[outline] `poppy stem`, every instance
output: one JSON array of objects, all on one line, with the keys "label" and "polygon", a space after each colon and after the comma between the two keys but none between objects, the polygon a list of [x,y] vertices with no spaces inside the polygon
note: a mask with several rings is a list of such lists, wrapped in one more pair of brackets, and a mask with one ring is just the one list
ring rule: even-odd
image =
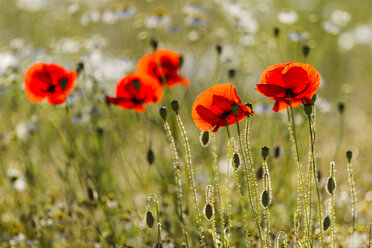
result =
[{"label": "poppy stem", "polygon": [[[263,186],[264,190],[268,192],[269,196],[269,203],[270,203],[272,198],[271,187],[271,182],[269,170],[266,160],[266,158],[263,163],[264,173],[264,184]],[[268,206],[264,208],[266,221],[266,247],[271,247],[270,234],[270,217],[269,204]]]},{"label": "poppy stem", "polygon": [[146,206],[147,210],[151,209],[150,208],[150,200],[153,199],[155,203],[157,219],[158,235],[157,241],[159,245],[160,244],[162,243],[161,238],[161,230],[160,217],[158,207],[158,199],[156,195],[155,194],[151,194],[147,197]]},{"label": "poppy stem", "polygon": [[312,121],[311,115],[308,115],[308,119],[310,134],[311,156],[312,166],[314,181],[316,189],[318,201],[318,207],[319,221],[320,233],[321,243],[321,247],[324,247],[324,241],[322,223],[322,213],[321,204],[320,193],[318,184],[318,180],[316,170],[315,152],[314,147],[315,140],[314,137],[315,135],[313,130]]},{"label": "poppy stem", "polygon": [[219,180],[217,165],[217,161],[216,142],[216,137],[214,133],[212,135],[212,140],[213,160],[213,165],[214,183],[214,187],[217,194],[218,200],[218,205],[220,214],[220,218],[221,232],[223,244],[225,244],[225,236],[224,231],[225,227],[224,222],[224,214],[223,205],[221,199],[220,191]]},{"label": "poppy stem", "polygon": [[192,166],[191,154],[190,147],[186,131],[181,118],[179,114],[177,112],[176,116],[178,125],[181,130],[182,135],[184,142],[186,153],[186,159],[188,178],[192,188],[192,194],[194,203],[194,207],[196,211],[197,215],[197,223],[199,231],[199,236],[201,244],[203,247],[207,247],[206,246],[204,239],[204,232],[202,224],[202,220],[198,204],[197,194],[194,177],[194,174]]},{"label": "poppy stem", "polygon": [[206,200],[207,204],[211,204],[212,208],[212,228],[214,247],[217,248],[218,248],[217,240],[216,227],[216,222],[215,217],[216,219],[215,212],[215,207],[214,192],[213,187],[210,185],[207,186],[206,196]]},{"label": "poppy stem", "polygon": [[332,217],[331,226],[331,247],[334,248],[335,246],[336,237],[335,236],[335,214],[334,197],[334,190],[336,185],[335,184],[335,177],[334,175],[335,171],[334,166],[334,162],[331,162],[330,167],[330,177],[332,178],[331,185],[332,183],[331,188],[332,186],[333,190],[331,194],[331,219]]},{"label": "poppy stem", "polygon": [[[251,180],[253,183],[254,184],[253,187],[255,193],[256,203],[256,208],[259,209],[259,204],[257,192],[257,185],[255,179],[255,175],[253,165],[253,161],[250,149],[249,133],[250,129],[250,119],[248,116],[247,118],[245,132],[246,150],[248,156],[248,160],[250,168],[251,175]],[[260,216],[258,213],[258,221],[260,224]],[[241,132],[238,129],[239,133]]]},{"label": "poppy stem", "polygon": [[[226,124],[226,128],[228,136],[228,149],[232,163],[236,185],[238,190],[240,201],[241,206],[243,215],[243,221],[246,234],[246,243],[248,248],[250,247],[249,236],[249,234],[247,222],[246,212],[244,204],[243,196],[242,194],[240,185],[237,171],[233,157],[232,141],[228,127],[227,120],[225,116]],[[229,162],[228,165],[226,166],[229,166]]]},{"label": "poppy stem", "polygon": [[[307,211],[307,198],[305,192],[304,186],[303,177],[299,155],[296,133],[292,103],[291,97],[291,93],[288,93],[289,103],[290,106],[291,122],[288,122],[288,127],[290,132],[292,144],[293,144],[293,150],[296,163],[297,163],[299,176],[299,183],[302,191],[302,195],[305,212],[305,226],[307,239],[309,239],[310,228],[309,223]],[[298,197],[301,198],[301,196]]]},{"label": "poppy stem", "polygon": [[[244,165],[244,173],[247,183],[248,199],[253,213],[255,217],[256,224],[259,236],[260,242],[260,247],[263,247],[264,244],[263,241],[260,224],[259,218],[258,207],[258,197],[255,180],[254,179],[254,174],[253,169],[251,163],[250,166],[250,171],[251,175],[249,176],[248,168],[247,167],[247,162],[245,156],[245,152],[243,148],[243,144],[242,142],[239,124],[238,118],[237,114],[236,116],[235,114],[237,127],[240,152],[242,156]],[[256,209],[255,207],[252,200],[252,191],[251,187],[253,187],[253,193],[255,194],[256,202]]]},{"label": "poppy stem", "polygon": [[[351,162],[351,158],[350,160],[348,160],[347,168],[348,172],[348,177],[350,188],[350,189],[352,196],[352,223],[353,227],[352,232],[353,239],[352,239],[354,242],[354,237],[356,226],[355,228],[356,216],[356,196],[354,179],[352,166]],[[354,243],[353,241],[352,244],[352,248],[353,248]]]},{"label": "poppy stem", "polygon": [[177,202],[179,209],[180,218],[182,223],[182,227],[185,238],[186,247],[189,248],[187,227],[185,223],[184,217],[183,215],[182,194],[182,188],[180,177],[179,159],[178,156],[174,139],[169,125],[167,121],[164,121],[164,127],[168,137],[172,153],[173,160],[172,163],[175,175],[175,181],[177,188]]}]

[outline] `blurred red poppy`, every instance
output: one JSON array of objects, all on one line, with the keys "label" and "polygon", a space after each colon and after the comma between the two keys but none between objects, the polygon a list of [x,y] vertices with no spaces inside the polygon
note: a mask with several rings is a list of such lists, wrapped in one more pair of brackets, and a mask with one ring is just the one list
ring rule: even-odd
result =
[{"label": "blurred red poppy", "polygon": [[158,79],[161,84],[165,82],[167,87],[172,87],[178,84],[182,84],[185,86],[189,86],[190,83],[188,79],[183,77],[179,73],[179,69],[181,65],[181,58],[180,54],[174,51],[170,50],[163,49],[161,50],[157,50],[156,52],[150,53],[141,58],[137,65],[136,71],[140,73],[144,73],[149,75]]},{"label": "blurred red poppy", "polygon": [[242,120],[248,115],[253,115],[251,108],[246,105],[242,104],[241,100],[237,94],[234,86],[230,84],[218,84],[206,90],[199,95],[195,101],[192,108],[192,117],[194,120],[197,127],[204,131],[208,131],[213,129],[213,132],[217,132],[218,128],[226,126],[226,120],[228,125],[236,124],[236,118],[231,109],[231,104],[237,104],[239,107],[238,117],[238,121]]},{"label": "blurred red poppy", "polygon": [[304,64],[296,62],[291,62],[289,63],[282,63],[268,67],[263,73],[259,81],[259,84],[256,85],[256,90],[262,94],[276,101],[273,110],[277,112],[289,108],[289,94],[291,98],[292,107],[296,107],[302,103],[311,103],[311,99],[318,89],[320,81],[319,73],[315,68],[308,64]]},{"label": "blurred red poppy", "polygon": [[127,75],[117,83],[116,90],[116,97],[107,97],[107,100],[111,103],[117,105],[122,108],[127,109],[131,109],[137,112],[144,112],[146,108],[143,104],[150,104],[161,101],[163,95],[161,86],[156,79],[145,74],[133,73]]},{"label": "blurred red poppy", "polygon": [[46,99],[48,103],[52,105],[64,103],[69,94],[72,92],[78,73],[75,71],[68,71],[60,65],[54,64],[37,63],[33,65],[29,68],[25,74],[24,78],[25,82],[25,90],[28,97],[31,102],[36,103],[40,102]]}]

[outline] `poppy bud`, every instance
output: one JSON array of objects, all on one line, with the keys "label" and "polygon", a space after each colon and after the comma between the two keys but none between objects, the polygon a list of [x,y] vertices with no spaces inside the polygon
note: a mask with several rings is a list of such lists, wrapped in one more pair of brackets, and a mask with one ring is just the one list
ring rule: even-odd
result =
[{"label": "poppy bud", "polygon": [[173,100],[171,103],[171,106],[174,112],[175,110],[176,114],[178,114],[179,108],[179,104],[177,100]]},{"label": "poppy bud", "polygon": [[312,104],[314,104],[315,103],[317,98],[317,94],[314,94],[311,99]]},{"label": "poppy bud", "polygon": [[233,156],[234,163],[235,169],[238,169],[240,165],[240,159],[239,154],[235,153]]},{"label": "poppy bud", "polygon": [[107,107],[108,105],[108,108],[111,104],[111,102],[109,100],[109,96],[105,96],[105,103]]},{"label": "poppy bud", "polygon": [[152,38],[150,41],[150,44],[154,51],[156,51],[158,47],[158,41],[156,39]]},{"label": "poppy bud", "polygon": [[151,211],[147,211],[146,216],[146,222],[148,227],[151,228],[152,228],[154,223],[154,219],[153,215]]},{"label": "poppy bud", "polygon": [[207,205],[206,203],[205,210],[205,217],[208,219],[206,220],[211,220],[211,219],[213,215],[213,208],[211,204],[209,202]]},{"label": "poppy bud", "polygon": [[179,57],[179,67],[183,67],[182,66],[184,62],[184,58],[181,54]]},{"label": "poppy bud", "polygon": [[304,109],[305,113],[309,118],[311,116],[313,107],[312,108],[312,104],[304,104]]},{"label": "poppy bud", "polygon": [[326,231],[327,231],[331,224],[331,220],[329,216],[326,216],[323,220],[323,230]]},{"label": "poppy bud", "polygon": [[236,116],[238,115],[239,111],[239,105],[235,103],[231,105],[231,109],[233,114]]},{"label": "poppy bud", "polygon": [[83,62],[79,62],[77,65],[77,66],[76,70],[79,75],[84,69],[84,63]]},{"label": "poppy bud", "polygon": [[233,79],[234,78],[236,74],[236,70],[234,69],[229,69],[228,71],[228,75],[229,79]]},{"label": "poppy bud", "polygon": [[95,199],[94,190],[90,187],[88,185],[87,190],[88,199],[92,201]]},{"label": "poppy bud", "polygon": [[104,129],[100,127],[97,127],[96,130],[98,136],[101,137],[102,137],[103,133],[104,133]]},{"label": "poppy bud", "polygon": [[270,201],[270,196],[269,192],[265,190],[265,191],[262,192],[261,197],[261,203],[263,207],[263,208],[267,208],[270,203],[271,199]]},{"label": "poppy bud", "polygon": [[157,242],[155,248],[162,248],[163,247],[162,244]]},{"label": "poppy bud", "polygon": [[252,111],[253,109],[253,105],[250,103],[245,103],[246,107],[247,105]]},{"label": "poppy bud", "polygon": [[222,46],[218,44],[217,46],[216,44],[216,50],[218,55],[220,55],[222,52]]},{"label": "poppy bud", "polygon": [[61,86],[63,91],[65,91],[65,90],[67,86],[68,81],[65,79],[61,79],[59,82],[60,86]]},{"label": "poppy bud", "polygon": [[304,44],[302,47],[302,53],[305,58],[308,57],[308,56],[310,52],[310,47],[308,45]]},{"label": "poppy bud", "polygon": [[262,166],[258,167],[258,168],[256,172],[256,178],[259,180],[263,178],[264,171]]},{"label": "poppy bud", "polygon": [[200,138],[200,142],[203,147],[205,147],[209,144],[210,136],[209,131],[202,131]]},{"label": "poppy bud", "polygon": [[331,195],[333,195],[334,192],[336,187],[336,183],[333,177],[328,177],[326,186],[327,192]]},{"label": "poppy bud", "polygon": [[317,173],[317,181],[319,182],[321,180],[322,176],[322,174],[320,170],[318,168]]},{"label": "poppy bud", "polygon": [[346,152],[346,156],[348,160],[348,162],[350,162],[352,158],[352,150],[351,152],[350,150]]},{"label": "poppy bud", "polygon": [[154,163],[154,159],[155,159],[153,150],[150,148],[152,147],[150,147],[147,153],[147,160],[150,166],[151,165]]},{"label": "poppy bud", "polygon": [[280,156],[280,147],[278,146],[277,145],[274,149],[274,157],[277,158]]},{"label": "poppy bud", "polygon": [[167,108],[164,106],[162,106],[159,110],[160,115],[164,121],[166,121],[167,115]]},{"label": "poppy bud", "polygon": [[344,112],[345,108],[345,107],[344,103],[340,102],[338,105],[338,109],[340,114],[342,114]]},{"label": "poppy bud", "polygon": [[274,27],[273,32],[274,36],[277,37],[279,36],[280,32],[280,31],[279,27]]},{"label": "poppy bud", "polygon": [[133,81],[133,84],[134,86],[137,90],[138,92],[140,88],[140,81],[137,79]]},{"label": "poppy bud", "polygon": [[261,148],[261,153],[263,160],[267,160],[266,159],[269,153],[269,148],[265,146]]}]

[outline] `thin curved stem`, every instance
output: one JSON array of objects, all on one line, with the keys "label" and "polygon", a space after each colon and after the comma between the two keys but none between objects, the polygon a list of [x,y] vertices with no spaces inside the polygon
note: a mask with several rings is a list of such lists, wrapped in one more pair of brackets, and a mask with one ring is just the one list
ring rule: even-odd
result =
[{"label": "thin curved stem", "polygon": [[172,153],[173,160],[172,163],[175,175],[175,181],[177,188],[177,202],[179,210],[180,218],[182,223],[182,227],[185,238],[186,247],[189,248],[188,236],[187,227],[185,223],[183,214],[182,197],[182,192],[180,176],[179,161],[177,152],[173,136],[169,125],[167,121],[164,121],[164,127],[167,134],[169,140]]},{"label": "thin curved stem", "polygon": [[305,211],[305,223],[307,232],[307,239],[309,239],[309,232],[310,234],[309,227],[309,222],[307,212],[307,198],[305,192],[303,179],[303,175],[300,162],[299,155],[297,140],[296,135],[296,131],[295,126],[293,109],[292,105],[291,94],[288,94],[289,100],[291,119],[292,129],[289,129],[293,131],[291,132],[290,132],[292,139],[294,150],[293,148],[295,160],[297,164],[298,168],[299,177],[299,181],[302,192],[303,202]]},{"label": "thin curved stem", "polygon": [[232,143],[230,133],[228,127],[226,118],[225,117],[226,123],[226,128],[228,136],[228,147],[231,159],[232,159],[232,163],[234,171],[234,175],[239,195],[241,207],[242,209],[243,219],[246,235],[246,243],[248,248],[250,247],[249,238],[249,234],[247,222],[246,211],[245,209],[243,196],[242,194],[240,185],[237,171],[235,167],[234,159],[233,158],[233,154]]},{"label": "thin curved stem", "polygon": [[178,125],[181,130],[184,143],[186,151],[186,160],[189,182],[191,185],[192,194],[193,198],[194,206],[197,216],[197,223],[199,231],[199,236],[201,244],[202,247],[206,247],[206,245],[204,239],[204,232],[202,224],[201,214],[198,206],[197,193],[194,178],[192,165],[190,147],[187,135],[183,123],[179,114],[176,114]]},{"label": "thin curved stem", "polygon": [[[258,208],[255,209],[252,199],[251,192],[251,184],[255,184],[254,179],[253,177],[252,179],[252,183],[249,178],[249,174],[246,161],[245,154],[243,147],[239,125],[238,118],[236,114],[236,121],[238,133],[238,138],[239,142],[240,152],[242,156],[244,165],[244,173],[247,183],[248,199],[253,213],[255,217],[255,220],[258,231],[260,242],[260,247],[263,247],[263,241],[260,224],[258,214]],[[256,187],[253,187],[254,193],[256,196],[256,202],[258,202],[258,199]],[[251,176],[253,175],[254,176],[253,172],[252,167],[250,167],[251,171]]]},{"label": "thin curved stem", "polygon": [[311,116],[308,116],[309,125],[310,133],[311,153],[312,159],[311,157],[312,162],[312,166],[313,172],[314,181],[317,193],[318,203],[319,224],[321,243],[321,247],[324,247],[324,243],[322,223],[322,217],[321,204],[320,195],[317,177],[316,170],[315,156],[314,147],[314,143],[315,143],[313,131],[312,126]]},{"label": "thin curved stem", "polygon": [[225,227],[224,222],[224,213],[223,206],[220,193],[219,179],[218,175],[217,162],[216,142],[216,139],[215,134],[212,134],[212,140],[213,160],[213,166],[214,182],[215,186],[214,187],[217,194],[218,200],[219,209],[220,215],[221,235],[222,235],[223,244],[225,244],[225,236],[224,231]]}]

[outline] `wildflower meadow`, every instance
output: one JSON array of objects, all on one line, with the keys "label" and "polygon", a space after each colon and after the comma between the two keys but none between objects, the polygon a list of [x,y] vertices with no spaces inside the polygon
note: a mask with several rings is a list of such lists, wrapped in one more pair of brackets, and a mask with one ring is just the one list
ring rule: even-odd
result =
[{"label": "wildflower meadow", "polygon": [[284,247],[331,248],[372,247],[372,100],[372,2],[368,0],[283,0],[61,0],[0,0],[0,247],[113,247],[132,248],[151,247],[280,248]]}]

